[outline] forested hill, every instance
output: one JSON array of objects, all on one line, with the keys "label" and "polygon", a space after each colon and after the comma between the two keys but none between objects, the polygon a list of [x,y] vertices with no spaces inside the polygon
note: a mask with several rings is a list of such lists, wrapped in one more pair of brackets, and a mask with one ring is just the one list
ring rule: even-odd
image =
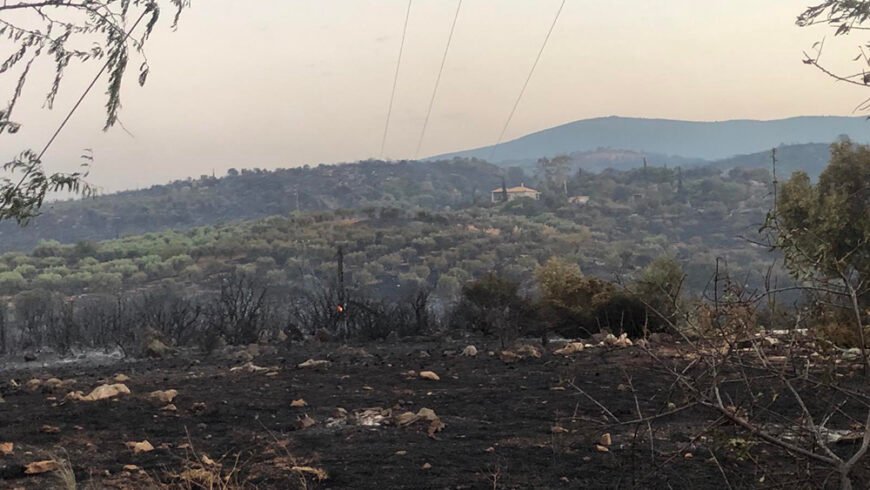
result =
[{"label": "forested hill", "polygon": [[[0,251],[29,251],[41,240],[56,240],[66,244],[85,240],[101,240],[166,230],[183,230],[199,226],[288,214],[297,211],[306,212],[391,207],[413,210],[443,211],[489,200],[489,191],[500,186],[503,175],[508,185],[541,185],[534,177],[539,174],[536,161],[513,167],[496,166],[480,160],[458,158],[453,160],[392,163],[377,161],[272,170],[232,170],[224,177],[203,176],[140,190],[116,193],[83,200],[56,202],[45,207],[42,214],[23,229],[12,222],[0,223]],[[736,167],[770,170],[770,151],[737,156],[715,162],[692,161],[618,150],[602,151],[570,155],[569,176],[576,176],[578,169],[595,172],[608,168],[625,171],[641,166],[646,157],[650,165],[713,173],[726,172]],[[829,149],[827,144],[780,146],[777,150],[779,175],[786,178],[793,170],[802,169],[815,178],[828,161]]]},{"label": "forested hill", "polygon": [[[0,294],[14,295],[29,290],[47,290],[68,295],[130,291],[168,281],[205,289],[214,286],[213,278],[236,269],[253,273],[281,287],[321,286],[336,276],[336,247],[343,247],[348,285],[384,297],[404,294],[420,285],[437,288],[444,298],[455,298],[466,282],[495,271],[521,283],[531,282],[538,267],[552,257],[562,257],[582,266],[584,275],[608,279],[635,274],[661,256],[677,259],[687,276],[686,291],[703,292],[720,261],[745,284],[761,288],[765,273],[776,258],[766,247],[751,245],[747,240],[764,240],[758,231],[772,202],[770,173],[765,169],[721,171],[712,167],[685,169],[650,167],[646,169],[574,174],[565,182],[536,183],[544,193],[540,200],[520,199],[496,205],[485,200],[459,209],[421,212],[413,207],[422,197],[403,192],[404,198],[368,208],[295,213],[224,224],[197,226],[186,230],[131,234],[121,239],[67,244],[45,241],[26,253],[0,253]],[[385,189],[396,185],[435,188],[450,179],[423,175],[406,182],[386,179]],[[447,190],[429,191],[433,202],[447,202],[453,199]],[[585,204],[568,202],[558,190],[566,187],[570,196],[589,196]],[[225,183],[257,182],[252,175],[224,178]],[[154,202],[167,205],[188,202],[177,198]],[[426,169],[415,163],[390,169]],[[454,185],[453,189],[472,189],[471,181]],[[252,199],[262,199],[254,190],[247,191]],[[364,188],[368,181],[342,189]],[[331,168],[308,170],[315,175]],[[334,167],[332,172],[347,171],[346,167]],[[467,164],[439,168],[468,168]]]},{"label": "forested hill", "polygon": [[122,192],[79,201],[58,202],[45,207],[42,214],[22,230],[13,222],[0,223],[0,250],[29,250],[41,239],[52,239],[67,243],[85,240],[98,240],[169,229],[183,229],[229,221],[285,214],[295,211],[314,211],[387,206],[441,210],[469,204],[476,198],[489,199],[489,190],[500,185],[502,169],[478,160],[453,160],[455,161],[389,163],[376,161],[274,170],[231,170],[229,175],[218,178],[207,176],[155,186],[148,189]]}]

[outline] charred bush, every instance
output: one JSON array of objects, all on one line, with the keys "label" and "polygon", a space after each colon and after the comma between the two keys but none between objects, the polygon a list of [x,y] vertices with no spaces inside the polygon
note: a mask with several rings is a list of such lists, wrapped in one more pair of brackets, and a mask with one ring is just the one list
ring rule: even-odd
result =
[{"label": "charred bush", "polygon": [[185,345],[191,343],[200,329],[200,325],[205,315],[202,303],[177,286],[166,284],[147,292],[143,294],[138,306],[141,313],[143,323],[154,329],[162,336],[168,339],[175,345]]},{"label": "charred bush", "polygon": [[395,301],[354,291],[346,291],[341,295],[338,287],[327,286],[299,293],[292,305],[289,323],[293,331],[323,339],[339,339],[382,340],[393,334],[401,337],[420,334],[430,330],[437,323],[431,311],[430,291],[422,287],[407,296]]},{"label": "charred bush", "polygon": [[21,347],[25,349],[34,349],[47,346],[63,348],[62,324],[62,298],[59,294],[39,289],[23,292],[14,297],[13,304],[15,319],[21,338]]},{"label": "charred bush", "polygon": [[362,340],[381,340],[393,335],[397,337],[405,337],[423,334],[433,329],[436,323],[434,316],[430,309],[430,291],[425,288],[421,288],[393,304],[384,300],[372,298],[359,298],[350,302],[348,312],[349,324],[353,335]]},{"label": "charred bush", "polygon": [[210,302],[205,312],[207,324],[205,335],[220,337],[232,344],[247,344],[256,342],[268,326],[268,318],[266,301],[268,288],[255,278],[247,274],[237,272],[223,276],[220,281],[220,290],[216,298]]},{"label": "charred bush", "polygon": [[320,287],[299,291],[291,305],[290,320],[291,329],[299,330],[303,335],[315,336],[322,331],[328,337],[340,336],[340,328],[345,317],[337,287]]},{"label": "charred bush", "polygon": [[[643,336],[650,331],[651,319],[653,319],[644,303],[636,297],[623,291],[615,291],[595,305],[594,316],[596,324],[606,328],[616,334],[624,333],[635,338]],[[659,323],[655,321],[657,331]]]},{"label": "charred bush", "polygon": [[519,284],[492,274],[463,286],[460,301],[452,313],[450,323],[452,327],[480,333],[484,335],[497,335],[505,343],[532,329],[535,323],[535,311],[530,302],[519,294]]},{"label": "charred bush", "polygon": [[347,312],[348,334],[360,339],[369,341],[385,339],[400,326],[401,320],[392,314],[397,308],[392,307],[385,301],[372,298],[359,297],[349,300]]}]

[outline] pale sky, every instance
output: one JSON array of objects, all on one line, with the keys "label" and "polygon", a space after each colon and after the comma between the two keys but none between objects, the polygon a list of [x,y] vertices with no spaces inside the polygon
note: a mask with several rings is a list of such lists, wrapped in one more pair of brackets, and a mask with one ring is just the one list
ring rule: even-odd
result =
[{"label": "pale sky", "polygon": [[[93,148],[96,161],[89,180],[107,191],[143,187],[179,178],[246,167],[270,168],[349,161],[378,157],[407,2],[403,0],[195,0],[175,32],[168,30],[168,14],[146,48],[152,71],[146,86],[139,88],[132,70],[125,86],[121,119],[133,137],[117,127],[103,134],[104,85],[93,92],[45,158],[49,169],[70,169],[83,148]],[[832,61],[851,59],[860,38],[833,40],[825,28],[803,29],[794,26],[794,18],[812,0],[569,0],[505,139],[580,119],[612,115],[696,120],[771,119],[800,115],[848,115],[869,92],[835,82],[802,63],[802,53],[828,33],[826,52]],[[494,144],[561,0],[464,0],[421,156]],[[396,159],[413,157],[456,4],[454,0],[414,0],[385,157]],[[22,149],[41,146],[100,67],[71,67],[54,111],[43,110],[40,97],[48,89],[50,78],[33,79],[16,115],[24,127],[18,135],[0,135],[0,156],[5,159]],[[8,97],[10,76],[1,75],[0,96]]]}]

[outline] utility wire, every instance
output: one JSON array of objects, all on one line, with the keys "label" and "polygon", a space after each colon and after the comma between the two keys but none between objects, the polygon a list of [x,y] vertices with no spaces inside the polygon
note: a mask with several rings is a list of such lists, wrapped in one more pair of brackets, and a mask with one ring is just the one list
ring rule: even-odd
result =
[{"label": "utility wire", "polygon": [[[110,65],[111,60],[107,60],[101,69],[88,86],[62,122],[39,154],[36,160],[40,161],[77,110],[83,101],[96,84],[99,79]],[[146,8],[142,13],[134,24],[125,35],[120,44],[126,44],[132,33],[143,19],[152,9]]]},{"label": "utility wire", "polygon": [[526,90],[537,66],[565,5],[567,0],[563,0],[547,33],[540,49],[528,75],[517,98],[496,142],[493,146],[489,158],[490,163],[493,159],[497,148],[500,144]]},{"label": "utility wire", "polygon": [[414,155],[415,161],[418,157],[422,146],[438,90],[452,40],[462,4],[462,0],[458,0],[457,6],[451,26],[443,55],[427,111],[419,140]]},{"label": "utility wire", "polygon": [[391,95],[382,140],[380,152],[381,157],[384,158],[384,150],[390,124],[391,117],[396,91],[398,79],[407,31],[408,23],[413,0],[409,0],[403,27],[401,42],[396,67]]}]

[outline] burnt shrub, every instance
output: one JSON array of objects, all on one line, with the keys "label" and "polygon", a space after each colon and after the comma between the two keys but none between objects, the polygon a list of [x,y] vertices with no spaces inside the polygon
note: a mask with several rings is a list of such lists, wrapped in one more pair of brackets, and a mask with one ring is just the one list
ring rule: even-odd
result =
[{"label": "burnt shrub", "polygon": [[254,276],[238,272],[223,276],[220,281],[220,290],[217,296],[208,306],[205,312],[206,321],[208,326],[206,335],[218,336],[223,338],[230,344],[237,345],[255,343],[268,327],[270,322],[269,306],[266,301],[268,288]]},{"label": "burnt shrub", "polygon": [[630,337],[636,338],[644,336],[648,331],[652,317],[643,302],[635,296],[625,291],[616,290],[602,297],[594,309],[594,315],[596,324],[606,328],[616,334],[625,333]]},{"label": "burnt shrub", "polygon": [[491,274],[463,286],[460,300],[452,314],[450,323],[452,327],[480,333],[484,335],[497,335],[504,344],[522,334],[533,332],[537,328],[535,310],[530,302],[519,294],[519,283]]},{"label": "burnt shrub", "polygon": [[356,292],[346,292],[347,298],[342,306],[336,288],[324,288],[323,290],[303,296],[295,304],[291,317],[291,323],[301,326],[303,331],[310,334],[321,332],[325,333],[325,338],[342,339],[354,338],[365,341],[383,340],[392,335],[399,337],[424,334],[436,327],[437,321],[431,310],[431,297],[428,289],[421,288],[395,301],[385,299]]}]

